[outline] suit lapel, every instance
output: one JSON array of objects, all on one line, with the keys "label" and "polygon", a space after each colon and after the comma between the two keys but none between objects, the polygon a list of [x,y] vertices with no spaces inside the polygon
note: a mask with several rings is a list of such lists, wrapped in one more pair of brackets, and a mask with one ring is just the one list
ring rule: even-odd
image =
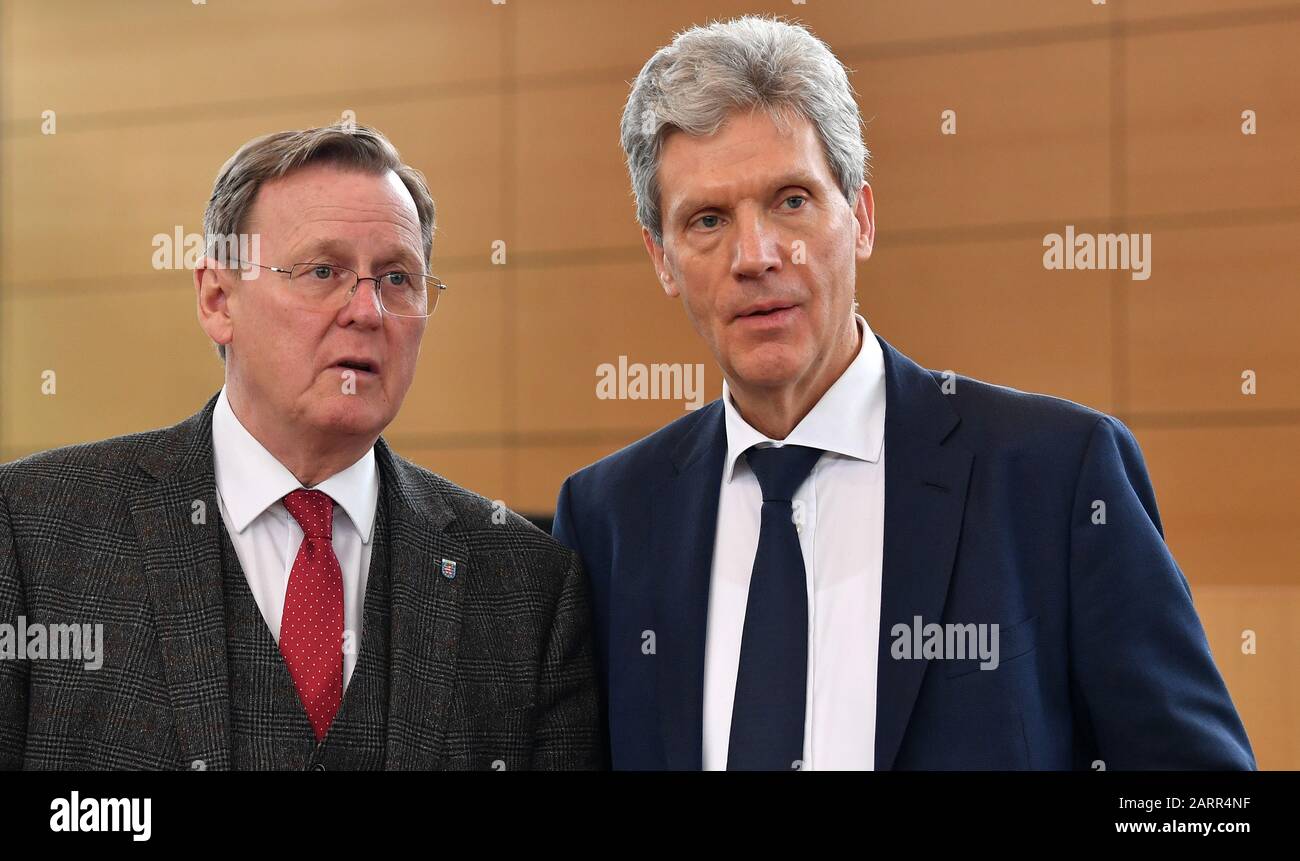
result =
[{"label": "suit lapel", "polygon": [[960,421],[933,376],[879,338],[884,356],[886,383],[885,458],[885,498],[882,600],[879,637],[875,766],[878,771],[892,769],[928,662],[917,660],[896,660],[891,657],[892,627],[905,623],[910,631],[917,615],[926,623],[941,621],[959,538],[973,456],[971,452],[943,442]]},{"label": "suit lapel", "polygon": [[[169,430],[162,442],[141,456],[140,465],[157,481],[132,494],[130,508],[140,545],[183,765],[208,770],[230,768],[230,713],[223,588],[212,445],[212,418],[216,396],[196,415]],[[464,579],[470,570],[466,546],[445,531],[455,516],[443,497],[405,461],[395,456],[381,436],[376,443],[376,458],[381,470],[381,492],[387,494],[391,519],[389,533],[391,593],[390,698],[387,758],[388,768],[433,768],[438,763],[453,689],[460,636]],[[443,559],[455,563],[453,577],[442,575]]]},{"label": "suit lapel", "polygon": [[[389,531],[391,600],[389,713],[386,746],[386,768],[427,770],[439,767],[454,686],[461,631],[466,576],[474,575],[467,547],[446,530],[456,516],[444,498],[412,465],[395,455],[381,436],[375,450],[381,473],[381,491],[387,498],[391,519]],[[445,571],[444,560],[451,564]]]},{"label": "suit lapel", "polygon": [[659,584],[655,590],[657,697],[667,768],[674,770],[701,770],[702,764],[703,698],[705,646],[708,601],[722,471],[726,442],[721,401],[709,404],[672,453],[673,471],[664,477],[652,498],[649,571]]},{"label": "suit lapel", "polygon": [[[879,641],[875,762],[878,770],[892,769],[925,671],[926,662],[893,660],[890,653],[893,625],[903,623],[911,627],[917,614],[926,622],[941,621],[956,553],[974,454],[945,441],[960,421],[931,374],[879,339],[884,355],[886,382],[885,458],[886,479],[881,618]],[[673,473],[662,479],[652,499],[649,569],[661,586],[655,589],[658,701],[667,767],[674,770],[699,770],[702,766],[703,691],[708,599],[726,438],[721,401],[713,402],[673,452]]]},{"label": "suit lapel", "polygon": [[215,395],[200,413],[168,430],[161,443],[142,455],[140,465],[157,480],[132,494],[129,505],[142,552],[143,562],[183,766],[203,771],[230,768],[229,702],[224,611],[217,519],[221,516],[216,499],[212,444],[212,415],[217,399]]}]

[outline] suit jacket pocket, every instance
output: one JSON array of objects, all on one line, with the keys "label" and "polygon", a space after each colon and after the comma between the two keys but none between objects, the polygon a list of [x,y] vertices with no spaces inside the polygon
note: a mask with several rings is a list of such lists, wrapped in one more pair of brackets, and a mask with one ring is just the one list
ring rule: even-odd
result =
[{"label": "suit jacket pocket", "polygon": [[[998,666],[990,668],[984,672],[995,672],[1006,662],[1032,652],[1037,646],[1038,620],[1036,615],[1009,626],[1000,624],[995,642]],[[983,660],[977,656],[972,658],[946,661],[946,675],[951,679],[982,669]]]}]

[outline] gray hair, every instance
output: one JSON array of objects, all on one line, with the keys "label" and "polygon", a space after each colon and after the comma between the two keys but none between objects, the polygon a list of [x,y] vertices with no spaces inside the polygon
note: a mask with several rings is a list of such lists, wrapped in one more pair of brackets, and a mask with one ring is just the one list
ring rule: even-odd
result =
[{"label": "gray hair", "polygon": [[[370,127],[348,123],[337,123],[326,127],[277,132],[256,138],[242,145],[219,171],[203,219],[208,255],[216,253],[224,237],[240,234],[262,185],[311,164],[331,164],[373,174],[396,173],[412,196],[417,210],[426,264],[430,261],[436,219],[434,203],[422,172],[403,163],[397,150],[381,132]],[[225,345],[217,345],[217,351],[224,363],[226,356]]]},{"label": "gray hair", "polygon": [[830,166],[847,200],[853,205],[865,179],[868,154],[862,135],[862,119],[844,67],[826,44],[801,25],[770,17],[748,16],[688,29],[652,56],[634,81],[621,121],[621,137],[636,200],[638,221],[662,244],[662,228],[657,171],[662,143],[667,133],[675,129],[697,136],[712,135],[723,125],[730,111],[739,108],[765,108],[779,123],[787,111],[807,119],[816,129]]}]

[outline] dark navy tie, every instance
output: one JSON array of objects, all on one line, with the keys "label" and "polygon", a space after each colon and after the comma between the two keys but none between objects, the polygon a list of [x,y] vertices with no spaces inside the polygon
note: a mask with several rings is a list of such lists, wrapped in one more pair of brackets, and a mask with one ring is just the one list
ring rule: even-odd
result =
[{"label": "dark navy tie", "polygon": [[750,448],[745,455],[762,489],[761,528],[748,594],[731,725],[727,764],[727,770],[788,770],[801,767],[805,718],[808,618],[805,566],[793,517],[792,498],[823,453],[820,449],[791,445],[780,447]]}]

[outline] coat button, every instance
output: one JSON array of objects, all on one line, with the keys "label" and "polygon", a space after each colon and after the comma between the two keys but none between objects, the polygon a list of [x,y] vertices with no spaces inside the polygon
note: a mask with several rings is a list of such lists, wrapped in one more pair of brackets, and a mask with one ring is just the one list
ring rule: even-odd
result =
[{"label": "coat button", "polygon": [[326,766],[322,763],[318,763],[313,764],[310,768],[310,770],[315,771],[326,771]]}]

